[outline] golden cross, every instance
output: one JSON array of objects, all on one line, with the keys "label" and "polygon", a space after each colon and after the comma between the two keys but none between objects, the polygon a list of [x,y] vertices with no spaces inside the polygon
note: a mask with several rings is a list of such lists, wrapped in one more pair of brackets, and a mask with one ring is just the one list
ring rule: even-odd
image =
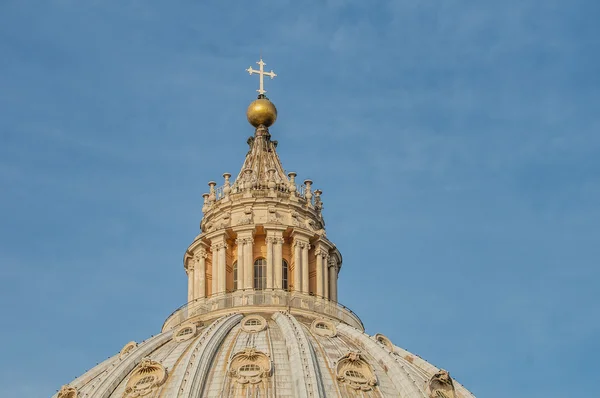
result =
[{"label": "golden cross", "polygon": [[264,86],[263,79],[265,75],[270,77],[272,79],[277,76],[272,69],[269,73],[264,71],[264,66],[267,64],[263,62],[262,57],[261,57],[259,62],[256,63],[259,65],[259,70],[256,70],[251,67],[245,70],[251,75],[254,73],[255,74],[259,74],[259,88],[257,91],[260,95],[264,95],[266,92],[266,90],[264,90]]}]

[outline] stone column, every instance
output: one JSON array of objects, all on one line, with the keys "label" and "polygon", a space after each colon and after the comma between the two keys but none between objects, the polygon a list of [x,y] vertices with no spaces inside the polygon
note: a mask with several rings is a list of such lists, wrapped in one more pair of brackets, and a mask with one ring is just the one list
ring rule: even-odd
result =
[{"label": "stone column", "polygon": [[218,258],[219,244],[213,243],[211,246],[211,251],[212,255],[211,259],[212,267],[211,272],[212,276],[211,287],[211,295],[217,294],[218,266]]},{"label": "stone column", "polygon": [[219,276],[217,288],[219,293],[222,293],[226,291],[226,255],[227,243],[221,243],[219,249],[219,263],[218,274]]},{"label": "stone column", "polygon": [[244,239],[239,238],[236,239],[237,249],[237,289],[243,290],[244,286],[244,274],[245,270],[244,259]]},{"label": "stone column", "polygon": [[316,260],[316,295],[320,297],[325,296],[324,291],[324,283],[323,285],[324,277],[324,252],[320,249],[315,250]]},{"label": "stone column", "polygon": [[253,238],[245,238],[244,241],[244,289],[253,289],[253,277],[254,273],[253,266]]},{"label": "stone column", "polygon": [[302,292],[308,295],[309,291],[309,263],[308,252],[310,248],[310,244],[304,243],[302,250]]},{"label": "stone column", "polygon": [[206,268],[206,260],[207,254],[205,249],[200,249],[196,254],[194,258],[195,267],[194,268],[194,299],[203,298],[206,296],[205,278]]},{"label": "stone column", "polygon": [[324,290],[323,295],[326,299],[330,299],[329,276],[329,271],[328,266],[330,258],[328,254],[326,254],[323,259],[323,274],[324,278],[323,283],[323,288]]},{"label": "stone column", "polygon": [[189,302],[193,301],[194,297],[194,268],[195,270],[193,258],[188,260],[188,265],[186,271],[188,278],[188,302]]},{"label": "stone column", "polygon": [[[282,289],[282,266],[283,262],[282,251],[282,246],[284,241],[282,237],[276,237],[273,244],[274,278],[274,283],[273,285],[275,289]],[[290,271],[288,267],[288,286],[290,279]],[[288,265],[289,268],[289,262]]]},{"label": "stone column", "polygon": [[273,289],[273,273],[274,264],[273,247],[274,237],[266,237],[267,250],[266,257],[267,266],[266,267],[266,289]]},{"label": "stone column", "polygon": [[329,276],[330,296],[330,300],[337,302],[337,265],[336,261],[332,258],[329,263]]},{"label": "stone column", "polygon": [[294,239],[294,282],[293,291],[302,291],[302,246],[304,246],[304,243]]}]

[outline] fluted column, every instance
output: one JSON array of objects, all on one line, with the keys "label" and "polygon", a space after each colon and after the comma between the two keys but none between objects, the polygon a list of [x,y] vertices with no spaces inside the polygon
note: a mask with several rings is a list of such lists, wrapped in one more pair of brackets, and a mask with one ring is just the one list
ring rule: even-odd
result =
[{"label": "fluted column", "polygon": [[266,289],[273,289],[273,280],[274,262],[273,249],[274,237],[267,237],[266,240],[267,247],[266,260],[267,264],[266,269]]},{"label": "fluted column", "polygon": [[324,291],[324,283],[323,285],[324,279],[324,256],[325,254],[321,249],[315,250],[316,260],[316,295],[320,297],[325,296]]},{"label": "fluted column", "polygon": [[309,292],[309,275],[308,252],[310,248],[310,244],[304,243],[302,250],[302,292],[308,294]]},{"label": "fluted column", "polygon": [[212,276],[211,287],[211,295],[217,294],[218,269],[219,255],[218,257],[219,248],[219,244],[214,242],[211,246],[212,258],[211,257],[212,263],[212,267],[211,272]]},{"label": "fluted column", "polygon": [[200,249],[194,257],[194,288],[193,286],[194,293],[193,295],[194,299],[202,298],[206,296],[205,278],[206,270],[206,260],[207,254],[205,249]]},{"label": "fluted column", "polygon": [[[275,289],[282,289],[282,270],[283,258],[282,249],[284,240],[280,237],[274,238],[273,247],[274,271],[274,285],[273,283]],[[290,277],[289,272],[289,267],[288,269],[288,286],[289,284]]]},{"label": "fluted column", "polygon": [[330,258],[328,254],[324,256],[323,263],[323,274],[324,278],[323,283],[324,289],[323,296],[328,299],[331,299],[329,281],[329,271],[328,266]]},{"label": "fluted column", "polygon": [[226,291],[226,255],[227,243],[221,243],[219,249],[219,254],[218,258],[219,260],[218,277],[219,275],[217,287],[219,293],[222,293]]},{"label": "fluted column", "polygon": [[244,289],[244,274],[245,270],[244,259],[244,239],[239,238],[236,239],[237,249],[237,289]]},{"label": "fluted column", "polygon": [[253,238],[245,238],[244,241],[244,289],[253,289],[253,252],[252,254],[253,248],[253,242],[254,242]]},{"label": "fluted column", "polygon": [[329,264],[329,276],[330,296],[330,300],[338,302],[337,301],[337,263],[335,259],[331,258]]},{"label": "fluted column", "polygon": [[293,291],[302,291],[302,246],[304,246],[304,243],[296,240],[294,242],[294,282]]},{"label": "fluted column", "polygon": [[186,271],[188,278],[188,302],[191,302],[194,298],[194,262],[191,258],[188,262],[188,266],[186,270]]}]

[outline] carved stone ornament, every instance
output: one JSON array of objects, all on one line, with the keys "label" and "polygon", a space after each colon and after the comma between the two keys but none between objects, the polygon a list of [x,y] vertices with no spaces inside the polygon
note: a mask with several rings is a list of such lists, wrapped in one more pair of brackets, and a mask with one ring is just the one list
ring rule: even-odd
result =
[{"label": "carved stone ornament", "polygon": [[275,207],[273,206],[269,206],[268,209],[268,218],[267,222],[273,224],[281,224],[281,220],[279,219],[277,215],[277,211]]},{"label": "carved stone ornament", "polygon": [[153,392],[167,380],[167,371],[162,364],[149,358],[144,358],[134,370],[128,380],[123,396],[123,398],[131,398],[147,396]]},{"label": "carved stone ornament", "polygon": [[252,223],[252,217],[253,213],[252,211],[252,207],[248,206],[244,209],[244,214],[238,221],[237,225],[247,225]]},{"label": "carved stone ornament", "polygon": [[426,389],[426,393],[429,398],[457,398],[455,390],[452,379],[449,374],[446,370],[441,369],[435,374],[434,374],[427,384]]},{"label": "carved stone ornament", "polygon": [[374,337],[376,341],[382,345],[391,352],[393,353],[394,351],[394,346],[391,341],[387,337],[382,334],[376,334]]},{"label": "carved stone ornament", "polygon": [[197,333],[197,329],[196,324],[192,323],[188,323],[180,326],[174,331],[173,336],[173,340],[179,342],[185,341],[190,339],[194,337]]},{"label": "carved stone ornament", "polygon": [[311,330],[314,334],[325,337],[335,337],[337,333],[335,326],[331,321],[324,319],[317,319],[312,322],[311,326]]},{"label": "carved stone ornament", "polygon": [[121,350],[119,354],[119,359],[121,359],[128,355],[128,354],[136,348],[137,348],[137,343],[133,341],[131,341],[125,345]]},{"label": "carved stone ornament", "polygon": [[262,384],[260,390],[266,389],[267,379],[272,373],[272,361],[265,353],[258,351],[253,347],[246,347],[243,351],[239,352],[232,356],[229,365],[228,374],[237,385],[237,389],[240,393],[240,386],[253,385]]},{"label": "carved stone ornament", "polygon": [[291,224],[294,226],[299,227],[301,222],[301,219],[299,213],[295,211],[292,211],[291,214]]},{"label": "carved stone ornament", "polygon": [[57,397],[58,398],[77,398],[79,397],[77,389],[71,386],[67,385],[63,385],[59,391]]},{"label": "carved stone ornament", "polygon": [[338,382],[345,384],[353,390],[370,391],[377,385],[377,379],[372,369],[363,357],[361,353],[357,352],[350,352],[338,360],[336,368],[336,374]]}]

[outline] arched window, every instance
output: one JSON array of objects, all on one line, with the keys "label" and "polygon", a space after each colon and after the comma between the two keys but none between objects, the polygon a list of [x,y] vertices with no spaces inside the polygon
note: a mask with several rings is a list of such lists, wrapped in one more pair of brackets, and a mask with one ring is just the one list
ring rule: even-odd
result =
[{"label": "arched window", "polygon": [[263,258],[257,258],[254,263],[254,289],[260,290],[264,290],[266,287],[266,260]]},{"label": "arched window", "polygon": [[236,260],[233,264],[233,289],[234,291],[238,289],[238,263]]},{"label": "arched window", "polygon": [[282,260],[282,289],[284,290],[288,290],[288,270],[289,270],[287,261],[286,260]]}]

